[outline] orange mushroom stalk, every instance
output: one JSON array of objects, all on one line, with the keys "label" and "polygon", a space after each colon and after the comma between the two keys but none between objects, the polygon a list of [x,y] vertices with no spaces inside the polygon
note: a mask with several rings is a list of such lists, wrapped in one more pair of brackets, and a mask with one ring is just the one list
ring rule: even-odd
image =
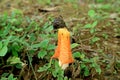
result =
[{"label": "orange mushroom stalk", "polygon": [[65,28],[62,28],[58,29],[58,44],[57,42],[58,45],[56,49],[55,50],[55,54],[51,57],[53,58],[57,58],[59,60],[59,64],[62,69],[66,69],[68,67],[69,63],[70,63],[74,62],[74,58],[73,60],[70,44],[70,32]]}]

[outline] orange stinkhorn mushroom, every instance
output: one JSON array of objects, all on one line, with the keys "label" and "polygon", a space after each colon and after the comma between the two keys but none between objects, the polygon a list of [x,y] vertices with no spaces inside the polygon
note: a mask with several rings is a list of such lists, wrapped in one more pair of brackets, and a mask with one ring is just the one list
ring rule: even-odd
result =
[{"label": "orange stinkhorn mushroom", "polygon": [[69,64],[70,63],[74,62],[74,58],[73,60],[70,44],[70,32],[65,28],[62,28],[58,29],[58,45],[56,49],[55,50],[55,54],[51,57],[53,58],[57,58],[59,60],[59,64],[62,68],[63,69],[67,68]]}]

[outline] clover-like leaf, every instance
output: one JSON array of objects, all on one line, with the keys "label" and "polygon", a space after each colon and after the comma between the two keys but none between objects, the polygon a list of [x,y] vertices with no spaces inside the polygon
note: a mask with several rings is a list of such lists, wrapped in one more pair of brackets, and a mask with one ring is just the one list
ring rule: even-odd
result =
[{"label": "clover-like leaf", "polygon": [[0,50],[0,56],[5,56],[8,50],[7,46],[3,46]]},{"label": "clover-like leaf", "polygon": [[38,58],[42,58],[42,60],[47,53],[45,50],[41,50],[38,54]]}]

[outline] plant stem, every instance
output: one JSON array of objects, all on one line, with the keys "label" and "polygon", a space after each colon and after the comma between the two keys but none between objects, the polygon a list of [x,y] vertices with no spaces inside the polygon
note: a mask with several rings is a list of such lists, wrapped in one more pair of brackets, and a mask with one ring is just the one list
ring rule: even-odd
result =
[{"label": "plant stem", "polygon": [[37,80],[37,78],[34,70],[31,62],[29,54],[27,53],[28,58],[29,62],[30,65],[33,73],[35,77],[35,80]]}]

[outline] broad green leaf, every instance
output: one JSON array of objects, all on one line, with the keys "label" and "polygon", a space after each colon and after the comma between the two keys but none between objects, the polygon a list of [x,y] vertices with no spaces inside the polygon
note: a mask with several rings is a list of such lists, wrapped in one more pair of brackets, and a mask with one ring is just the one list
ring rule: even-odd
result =
[{"label": "broad green leaf", "polygon": [[89,70],[87,66],[85,68],[84,74],[85,76],[89,76],[90,72],[89,74]]},{"label": "broad green leaf", "polygon": [[87,66],[84,64],[82,64],[80,65],[81,69],[85,68]]},{"label": "broad green leaf", "polygon": [[101,74],[101,70],[100,66],[99,66],[95,68],[97,70],[95,71],[99,73],[97,74]]},{"label": "broad green leaf", "polygon": [[93,10],[89,10],[88,13],[88,14],[92,19],[95,15],[95,11]]},{"label": "broad green leaf", "polygon": [[23,63],[21,64],[17,64],[14,66],[18,69],[22,69],[24,67],[22,66],[26,64]]},{"label": "broad green leaf", "polygon": [[40,67],[38,71],[39,72],[47,71],[48,68],[46,67]]},{"label": "broad green leaf", "polygon": [[12,49],[13,47],[15,51],[19,51],[21,47],[17,44],[19,43],[14,42],[12,45]]},{"label": "broad green leaf", "polygon": [[9,76],[9,73],[4,72],[1,76],[5,77]]},{"label": "broad green leaf", "polygon": [[23,28],[15,28],[15,31],[19,32],[23,31]]},{"label": "broad green leaf", "polygon": [[44,30],[47,32],[51,32],[53,30],[53,26],[52,25],[50,26]]},{"label": "broad green leaf", "polygon": [[13,36],[10,36],[5,40],[4,45],[7,46],[12,37]]},{"label": "broad green leaf", "polygon": [[81,59],[84,59],[85,58],[85,54],[83,52],[80,56]]},{"label": "broad green leaf", "polygon": [[101,71],[100,66],[96,63],[95,62],[91,64],[91,67],[95,68],[96,72],[98,72],[100,75]]},{"label": "broad green leaf", "polygon": [[47,49],[49,41],[50,40],[46,39],[40,42],[41,43],[34,44],[33,43],[32,48],[43,48]]},{"label": "broad green leaf", "polygon": [[40,47],[41,48],[47,48],[49,41],[50,40],[46,39],[42,41],[41,40]]},{"label": "broad green leaf", "polygon": [[55,49],[56,46],[52,44],[49,44],[47,48],[47,50],[51,50]]},{"label": "broad green leaf", "polygon": [[5,56],[8,50],[7,46],[3,46],[0,50],[0,56]]},{"label": "broad green leaf", "polygon": [[66,77],[65,75],[64,80],[69,80],[67,76]]},{"label": "broad green leaf", "polygon": [[83,59],[84,62],[91,62],[91,60],[87,58]]},{"label": "broad green leaf", "polygon": [[11,24],[7,24],[7,27],[6,25],[5,30],[3,30],[2,36],[6,36],[8,34],[11,27]]},{"label": "broad green leaf", "polygon": [[41,50],[38,54],[38,58],[42,58],[42,60],[47,53],[47,51],[43,50]]},{"label": "broad green leaf", "polygon": [[8,18],[8,13],[6,11],[3,15],[2,19],[5,23]]},{"label": "broad green leaf", "polygon": [[36,40],[36,37],[34,33],[31,33],[30,36],[30,41],[32,42]]},{"label": "broad green leaf", "polygon": [[[17,19],[14,18],[10,20],[11,24],[15,23],[16,21],[17,23]],[[15,27],[14,26],[14,28],[15,28]]]},{"label": "broad green leaf", "polygon": [[95,33],[96,28],[95,30],[95,28],[91,28],[90,31],[91,34]]},{"label": "broad green leaf", "polygon": [[55,77],[57,77],[57,72],[56,71],[52,71],[52,75]]},{"label": "broad green leaf", "polygon": [[13,48],[12,53],[13,56],[18,56],[17,50],[16,52]]},{"label": "broad green leaf", "polygon": [[94,61],[90,66],[94,68],[96,67],[96,63]]},{"label": "broad green leaf", "polygon": [[48,35],[44,34],[40,34],[40,37],[44,39],[48,38]]},{"label": "broad green leaf", "polygon": [[12,64],[16,64],[20,63],[21,64],[22,63],[19,57],[13,56],[14,57],[10,57],[7,59],[7,63]]},{"label": "broad green leaf", "polygon": [[73,53],[74,58],[80,58],[81,55],[80,52],[77,52]]},{"label": "broad green leaf", "polygon": [[100,40],[101,39],[97,37],[93,37],[95,38],[92,38],[91,42],[92,41],[91,43],[94,43]]},{"label": "broad green leaf", "polygon": [[39,48],[41,44],[42,43],[36,43],[38,44],[34,44],[30,47],[35,48]]},{"label": "broad green leaf", "polygon": [[0,49],[1,49],[3,45],[1,41],[0,42]]},{"label": "broad green leaf", "polygon": [[108,39],[109,36],[107,35],[109,34],[103,33],[102,36],[106,39]]},{"label": "broad green leaf", "polygon": [[60,76],[56,79],[59,80],[63,80],[63,77]]},{"label": "broad green leaf", "polygon": [[48,27],[49,23],[47,22],[44,24],[42,29],[44,30]]},{"label": "broad green leaf", "polygon": [[7,80],[7,78],[5,77],[1,77],[0,80]]},{"label": "broad green leaf", "polygon": [[75,43],[73,43],[72,45],[71,43],[71,47],[72,49],[79,46],[79,44]]},{"label": "broad green leaf", "polygon": [[15,42],[12,44],[12,48],[11,46],[13,56],[18,56],[18,52],[20,51],[21,47],[22,46],[19,46],[17,42]]},{"label": "broad green leaf", "polygon": [[94,28],[97,24],[99,22],[95,21],[92,23],[92,28]]},{"label": "broad green leaf", "polygon": [[8,76],[8,80],[13,80],[13,74],[11,74]]},{"label": "broad green leaf", "polygon": [[83,27],[86,28],[92,28],[92,25],[91,24],[87,24]]},{"label": "broad green leaf", "polygon": [[50,67],[48,63],[44,65],[44,66],[39,68],[38,72],[40,72],[47,71]]},{"label": "broad green leaf", "polygon": [[14,9],[11,14],[11,17],[14,18],[17,16],[22,16],[22,11],[18,9]]},{"label": "broad green leaf", "polygon": [[100,7],[103,9],[109,10],[111,8],[111,4],[105,4]]},{"label": "broad green leaf", "polygon": [[17,80],[17,78],[14,78],[13,74],[11,74],[8,76],[8,80]]}]

